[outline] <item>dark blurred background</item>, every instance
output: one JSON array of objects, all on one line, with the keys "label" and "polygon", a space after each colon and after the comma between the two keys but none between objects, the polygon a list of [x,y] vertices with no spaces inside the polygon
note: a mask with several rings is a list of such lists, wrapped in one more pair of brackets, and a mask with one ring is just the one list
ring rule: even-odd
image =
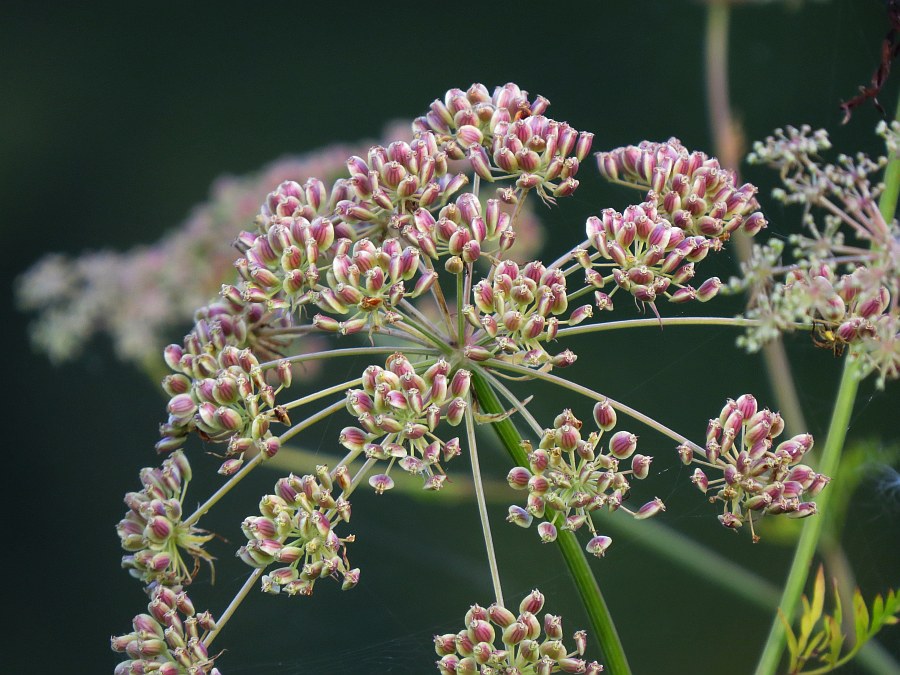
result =
[{"label": "dark blurred background", "polygon": [[[157,385],[136,368],[120,363],[102,338],[77,362],[54,367],[27,342],[27,317],[12,306],[12,281],[45,253],[118,250],[154,241],[183,220],[221,174],[246,174],[283,155],[308,151],[328,143],[377,137],[388,120],[416,116],[447,89],[482,82],[490,88],[511,81],[552,101],[549,115],[595,133],[594,150],[677,136],[690,148],[713,152],[704,84],[705,5],[698,1],[515,4],[333,3],[4,3],[0,16],[0,224],[9,256],[4,270],[9,363],[5,489],[4,672],[110,673],[119,659],[108,648],[109,635],[124,633],[147,600],[121,567],[115,524],[124,514],[123,493],[138,488],[137,471],[160,461],[152,450],[164,405]],[[351,559],[364,570],[360,588],[344,595],[322,583],[313,598],[269,598],[255,592],[216,643],[223,673],[431,673],[432,634],[458,630],[469,604],[491,602],[475,510],[463,504],[447,509],[400,494],[355,501]],[[831,129],[838,150],[879,149],[871,131],[880,116],[867,104],[842,128],[838,104],[870,81],[888,25],[884,4],[875,0],[739,3],[733,7],[730,51],[731,101],[747,140],[761,139],[777,126],[806,123]],[[750,673],[772,616],[652,553],[623,533],[606,559],[594,564],[636,673]],[[579,379],[697,438],[727,397],[754,390],[764,405],[773,405],[757,357],[736,359],[733,330],[606,335],[579,343]],[[657,455],[652,484],[638,486],[647,500],[656,493],[670,504],[660,521],[696,538],[779,585],[791,554],[776,536],[756,546],[723,530],[672,454],[670,443],[624,422],[640,435],[643,451]],[[848,515],[847,552],[867,596],[899,583],[900,492],[882,475],[862,482]],[[549,596],[548,609],[565,615],[566,634],[586,624],[556,550],[539,544],[535,534],[505,525],[503,501],[493,506],[506,592],[511,602],[538,586]],[[278,476],[261,470],[219,514],[224,542],[213,543],[220,560],[214,589],[204,571],[194,586],[198,605],[219,614],[247,571],[230,556],[241,536],[235,522],[255,510],[256,499]],[[549,260],[581,239],[585,217],[607,206],[623,208],[632,196],[602,184],[591,163],[584,164],[579,191],[549,214]],[[812,432],[822,441],[840,364],[801,335],[789,342]],[[879,393],[865,383],[850,431],[852,440],[874,437],[876,450],[897,442],[898,383]],[[768,200],[772,177],[756,168],[744,176],[762,186],[761,198],[776,237],[796,227],[799,215]],[[331,453],[340,421],[309,443]],[[503,452],[487,451],[496,479],[506,475]],[[887,85],[882,101],[892,109],[900,76]],[[195,445],[190,447],[197,464],[214,466]],[[899,659],[896,628],[884,641]],[[719,273],[727,277],[735,262],[722,258]],[[198,477],[197,495],[217,480]],[[557,413],[556,402],[535,410]]]}]

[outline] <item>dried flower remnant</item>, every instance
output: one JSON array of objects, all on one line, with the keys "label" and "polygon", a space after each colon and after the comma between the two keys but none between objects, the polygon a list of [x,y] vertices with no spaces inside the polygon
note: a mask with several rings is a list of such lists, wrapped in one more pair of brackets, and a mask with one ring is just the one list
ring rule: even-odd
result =
[{"label": "dried flower remnant", "polygon": [[133,631],[127,634],[111,637],[111,646],[114,651],[126,654],[130,659],[117,665],[114,675],[127,675],[143,673],[158,673],[162,675],[179,675],[185,673],[196,675],[219,675],[219,670],[213,666],[216,656],[210,656],[204,641],[217,626],[209,612],[196,613],[192,602],[183,590],[156,585],[152,587],[148,613],[135,616],[132,623]]},{"label": "dried flower remnant", "polygon": [[[705,468],[695,468],[691,481],[704,493],[708,495],[711,503],[721,502],[724,509],[718,520],[726,527],[736,530],[745,524],[749,525],[754,543],[760,539],[754,529],[754,523],[764,516],[784,514],[791,518],[803,518],[816,514],[816,504],[810,500],[826,486],[830,479],[800,462],[813,447],[813,437],[804,433],[783,441],[773,448],[774,440],[783,433],[784,423],[780,415],[767,409],[758,409],[757,401],[752,395],[744,394],[735,400],[729,399],[718,417],[708,422],[705,459],[697,458],[687,446],[679,447],[679,453],[685,464],[695,463]],[[722,477],[710,479],[708,474],[712,471],[721,472]]]},{"label": "dried flower remnant", "polygon": [[347,410],[357,417],[361,427],[345,427],[339,436],[342,445],[353,452],[363,452],[367,458],[389,461],[384,472],[372,477],[369,482],[379,494],[394,486],[389,474],[395,463],[411,474],[423,476],[425,490],[440,490],[446,478],[441,463],[448,461],[460,453],[460,445],[457,436],[445,441],[433,433],[442,419],[454,427],[459,424],[468,405],[471,373],[463,368],[451,373],[451,365],[442,358],[418,373],[412,363],[402,354],[396,353],[387,358],[385,368],[369,365],[362,377],[363,388],[347,391]]},{"label": "dried flower remnant", "polygon": [[505,607],[496,603],[486,608],[474,604],[465,615],[465,628],[458,632],[436,635],[434,639],[435,649],[440,658],[435,664],[442,675],[467,673],[521,675],[547,675],[558,672],[596,674],[603,671],[603,666],[595,661],[588,662],[583,659],[587,637],[585,631],[577,631],[573,636],[575,650],[569,650],[563,641],[562,617],[546,613],[542,624],[538,616],[544,605],[544,595],[535,589],[521,601],[517,615]]},{"label": "dried flower remnant", "polygon": [[351,483],[345,467],[340,467],[331,474],[325,466],[318,466],[315,475],[290,476],[277,480],[274,494],[264,495],[259,505],[261,515],[246,517],[241,527],[249,542],[238,550],[237,556],[250,566],[262,569],[276,563],[284,565],[262,576],[262,588],[264,592],[311,596],[316,580],[328,577],[341,581],[344,591],[354,587],[359,579],[359,569],[350,569],[344,548],[356,538],[351,535],[341,538],[334,531],[341,522],[349,522],[352,507],[342,492],[336,499],[331,495],[335,485],[347,493]]},{"label": "dried flower remnant", "polygon": [[[742,266],[743,278],[731,280],[730,287],[747,291],[749,305],[744,315],[757,321],[739,343],[753,351],[771,338],[804,326],[812,329],[815,343],[841,354],[849,347],[849,357],[859,360],[861,377],[876,372],[878,387],[900,376],[900,229],[896,220],[888,222],[878,208],[877,200],[884,187],[871,179],[887,165],[888,157],[872,159],[860,154],[853,158],[840,154],[836,164],[823,163],[819,155],[832,147],[826,132],[805,127],[776,130],[775,135],[755,145],[750,160],[778,169],[783,185],[773,196],[787,204],[800,204],[804,209],[804,232],[790,236],[792,261],[786,261],[784,244],[778,240],[756,248],[750,260]],[[896,155],[900,123],[880,124],[877,131],[885,138],[889,155]]]},{"label": "dried flower remnant", "polygon": [[[641,480],[648,476],[652,457],[636,453],[638,437],[626,431],[619,431],[609,436],[607,452],[596,451],[604,434],[616,426],[616,413],[607,400],[595,404],[594,417],[599,429],[582,438],[582,422],[567,409],[555,417],[553,429],[546,429],[535,451],[527,441],[529,467],[514,467],[507,476],[508,484],[515,489],[529,491],[526,507],[510,506],[508,521],[527,528],[534,518],[547,518],[538,527],[539,536],[545,543],[556,540],[558,528],[575,531],[586,525],[592,536],[585,549],[600,558],[612,542],[609,537],[597,533],[591,514],[604,508],[610,511],[623,510],[637,519],[646,519],[666,508],[658,497],[633,512],[623,505],[631,490],[630,477]],[[619,468],[621,462],[630,459],[629,468]]]},{"label": "dried flower remnant", "polygon": [[[124,500],[130,509],[116,528],[124,549],[130,553],[123,557],[122,565],[133,576],[147,583],[154,582],[168,586],[189,584],[201,559],[211,564],[213,557],[202,548],[214,536],[198,528],[182,522],[184,497],[192,474],[188,460],[181,451],[176,451],[165,460],[160,468],[146,468],[141,471],[142,491],[128,493]],[[181,555],[182,550],[194,560],[193,570],[188,567]]]}]

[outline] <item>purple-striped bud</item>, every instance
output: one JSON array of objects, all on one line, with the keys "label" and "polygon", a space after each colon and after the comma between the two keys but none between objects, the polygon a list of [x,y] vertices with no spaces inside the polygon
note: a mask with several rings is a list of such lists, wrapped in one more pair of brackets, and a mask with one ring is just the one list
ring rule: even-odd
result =
[{"label": "purple-striped bud", "polygon": [[532,475],[530,471],[524,467],[515,467],[507,474],[507,479],[508,483],[513,489],[522,490],[527,488]]},{"label": "purple-striped bud", "polygon": [[593,409],[594,420],[599,428],[604,431],[609,431],[615,427],[617,419],[616,413],[614,409],[607,399],[605,399],[596,403]]},{"label": "purple-striped bud", "polygon": [[632,455],[635,451],[637,446],[637,436],[627,431],[620,431],[613,435],[609,442],[609,449],[611,454],[618,459],[626,459]]},{"label": "purple-striped bud", "polygon": [[531,524],[533,520],[532,514],[522,507],[515,505],[511,505],[508,510],[507,521],[527,529]]},{"label": "purple-striped bud", "polygon": [[661,511],[665,511],[665,506],[661,499],[655,497],[653,500],[643,505],[634,515],[634,519],[645,519],[655,515]]},{"label": "purple-striped bud", "polygon": [[467,402],[461,398],[454,398],[448,406],[446,418],[448,423],[452,426],[456,426],[462,422],[466,410],[468,406]]},{"label": "purple-striped bud", "polygon": [[646,478],[649,474],[649,469],[653,458],[652,457],[639,454],[634,454],[632,460],[632,471],[635,478],[641,480]]},{"label": "purple-striped bud", "polygon": [[692,476],[691,481],[693,483],[705,494],[707,491],[709,482],[707,476],[700,468],[696,468]]}]

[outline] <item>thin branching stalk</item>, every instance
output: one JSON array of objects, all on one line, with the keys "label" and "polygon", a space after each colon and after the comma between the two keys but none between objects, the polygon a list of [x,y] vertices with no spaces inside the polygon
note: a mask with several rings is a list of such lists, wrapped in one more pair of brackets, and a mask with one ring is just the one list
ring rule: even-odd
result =
[{"label": "thin branching stalk", "polygon": [[[823,452],[817,469],[827,475],[836,475],[845,441],[859,385],[860,375],[858,363],[851,352],[845,362]],[[816,501],[819,516],[805,521],[779,605],[781,611],[788,622],[792,621],[801,597],[823,528],[824,519],[822,515],[827,509],[831,493],[826,490],[819,495]],[[782,622],[777,615],[773,620],[768,637],[756,669],[756,675],[772,675],[778,666],[785,644],[785,630]],[[900,158],[892,157],[885,171],[885,188],[878,205],[884,219],[891,219],[895,213],[900,192]],[[900,102],[898,102],[896,119],[900,119]]]},{"label": "thin branching stalk", "polygon": [[498,605],[504,606],[503,598],[498,566],[491,531],[477,450],[475,434],[474,416],[470,405],[465,412],[465,419],[468,445],[474,485],[482,531],[484,539],[495,598]]}]

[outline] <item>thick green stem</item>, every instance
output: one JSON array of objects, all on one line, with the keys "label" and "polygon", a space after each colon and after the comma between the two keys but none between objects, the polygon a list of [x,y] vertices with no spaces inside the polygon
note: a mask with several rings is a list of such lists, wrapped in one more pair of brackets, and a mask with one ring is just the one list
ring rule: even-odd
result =
[{"label": "thick green stem", "polygon": [[[851,353],[845,364],[819,469],[825,475],[834,475],[839,464],[860,379],[857,363]],[[817,499],[817,505],[820,515],[805,521],[779,607],[790,624],[806,583],[808,573],[823,527],[822,513],[827,510],[830,491],[824,490]],[[780,619],[775,617],[756,671],[756,675],[771,675],[778,666],[785,643],[785,630]],[[900,158],[896,157],[890,159],[884,175],[885,188],[879,202],[879,209],[886,221],[890,222],[895,216],[900,186]],[[896,119],[900,119],[900,102],[898,102]]]},{"label": "thick green stem", "polygon": [[[584,552],[571,531],[561,531],[556,539],[590,621],[592,629],[597,637],[603,652],[604,664],[613,675],[629,675],[631,671],[612,618],[599,587],[590,569]],[[527,467],[527,456],[520,444],[522,440],[513,423],[508,418],[492,423],[496,433],[516,464]],[[499,414],[504,412],[503,406],[481,373],[475,370],[472,375],[472,383],[481,409],[488,414]]]},{"label": "thick green stem", "polygon": [[[816,502],[819,515],[805,520],[779,606],[787,621],[791,623],[800,600],[818,543],[824,521],[822,514],[827,508],[830,492],[826,489],[818,497]],[[824,449],[817,469],[826,475],[834,475],[839,464],[859,383],[856,361],[847,358],[845,364],[831,421]],[[772,675],[778,666],[785,643],[785,630],[782,621],[776,616],[773,622],[762,654],[756,670],[756,675]]]}]

